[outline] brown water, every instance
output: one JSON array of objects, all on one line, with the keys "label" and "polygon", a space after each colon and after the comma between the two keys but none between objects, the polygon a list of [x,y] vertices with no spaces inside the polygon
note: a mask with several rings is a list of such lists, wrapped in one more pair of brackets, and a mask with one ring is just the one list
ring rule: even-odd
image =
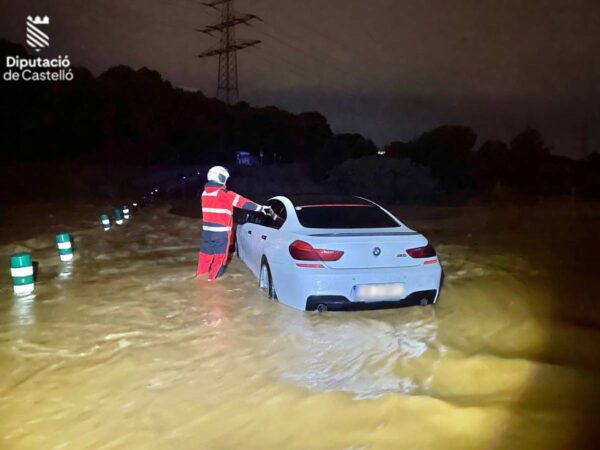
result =
[{"label": "brown water", "polygon": [[[598,448],[600,351],[598,292],[598,205],[567,203],[506,208],[402,208],[395,211],[410,225],[428,234],[440,254],[447,278],[437,306],[357,313],[303,313],[268,301],[258,292],[255,279],[239,260],[232,259],[226,280],[212,284],[190,278],[195,268],[200,222],[168,213],[166,206],[143,210],[126,225],[103,234],[96,221],[103,208],[96,205],[33,205],[2,211],[0,254],[6,265],[0,276],[0,448],[5,449],[235,449],[563,449]],[[7,255],[27,248],[39,264],[37,291],[34,298],[12,298]],[[74,234],[77,259],[69,266],[58,261],[52,234],[64,228]]]}]

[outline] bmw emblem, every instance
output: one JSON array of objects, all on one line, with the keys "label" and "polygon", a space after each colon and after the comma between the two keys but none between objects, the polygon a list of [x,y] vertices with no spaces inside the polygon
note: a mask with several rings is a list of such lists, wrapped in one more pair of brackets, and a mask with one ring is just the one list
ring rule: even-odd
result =
[{"label": "bmw emblem", "polygon": [[381,249],[379,247],[375,247],[373,250],[373,255],[375,256],[379,256],[381,253]]}]

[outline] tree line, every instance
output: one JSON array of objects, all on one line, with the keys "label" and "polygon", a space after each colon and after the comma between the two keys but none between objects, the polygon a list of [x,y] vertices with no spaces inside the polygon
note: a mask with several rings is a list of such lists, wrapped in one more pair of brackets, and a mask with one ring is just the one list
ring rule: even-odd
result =
[{"label": "tree line", "polygon": [[[334,134],[326,118],[318,112],[291,113],[273,106],[257,108],[243,102],[231,106],[201,93],[174,87],[157,72],[146,68],[137,70],[120,65],[108,69],[97,77],[83,67],[73,67],[74,80],[66,82],[5,82],[1,83],[0,133],[1,159],[4,163],[33,161],[53,163],[67,161],[80,164],[97,163],[139,166],[157,164],[209,164],[234,162],[236,151],[248,151],[256,155],[263,151],[265,163],[304,163],[309,169],[307,175],[317,181],[332,177],[348,187],[353,179],[344,179],[344,169],[339,169],[345,162],[376,155],[380,149],[369,139],[359,134]],[[388,171],[388,176],[417,181],[429,176],[444,193],[500,193],[507,190],[527,194],[577,194],[600,197],[596,173],[600,173],[600,154],[594,153],[581,160],[552,155],[538,130],[527,128],[507,143],[497,140],[489,140],[476,147],[477,135],[469,126],[445,125],[423,133],[409,142],[392,142],[385,146],[384,160],[401,159],[401,164],[392,163],[381,166],[396,167],[398,173]],[[27,57],[27,51],[20,45],[0,39],[0,57],[13,56]],[[350,174],[357,164],[345,164]],[[368,163],[378,167],[382,164],[370,159]]]},{"label": "tree line", "polygon": [[529,128],[520,132],[508,143],[495,139],[485,141],[476,149],[477,136],[470,127],[446,125],[424,133],[410,142],[393,142],[386,146],[386,154],[392,157],[409,159],[419,166],[429,167],[433,177],[437,179],[445,192],[480,192],[498,195],[510,192],[533,195],[581,195],[600,198],[600,186],[597,175],[600,171],[600,154],[592,153],[579,160],[553,154],[545,143],[541,134],[537,129]]}]

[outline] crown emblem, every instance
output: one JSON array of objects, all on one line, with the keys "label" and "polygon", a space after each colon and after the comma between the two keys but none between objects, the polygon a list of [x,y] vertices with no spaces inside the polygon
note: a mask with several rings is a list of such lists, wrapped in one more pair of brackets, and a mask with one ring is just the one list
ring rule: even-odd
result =
[{"label": "crown emblem", "polygon": [[50,21],[49,17],[47,16],[42,17],[38,16],[35,16],[35,18],[28,16],[27,19],[30,22],[36,25],[48,25]]}]

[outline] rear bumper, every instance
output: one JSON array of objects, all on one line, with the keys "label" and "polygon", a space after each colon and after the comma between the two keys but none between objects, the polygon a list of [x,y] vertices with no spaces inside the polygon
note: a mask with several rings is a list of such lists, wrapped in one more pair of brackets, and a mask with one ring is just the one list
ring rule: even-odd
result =
[{"label": "rear bumper", "polygon": [[[294,266],[271,264],[271,268],[275,289],[280,302],[301,310],[314,310],[318,304],[330,302],[330,310],[350,310],[392,308],[405,306],[420,305],[422,299],[426,297],[428,303],[435,303],[439,293],[442,275],[441,264],[416,266],[401,268],[360,269],[335,270],[326,268],[302,268]],[[370,284],[386,284],[389,283],[403,283],[405,287],[405,297],[396,301],[360,302],[353,298],[353,289],[355,285]]]},{"label": "rear bumper", "polygon": [[323,306],[329,311],[349,311],[366,310],[387,309],[421,305],[430,304],[434,303],[437,295],[436,289],[413,292],[403,299],[395,301],[365,302],[353,302],[343,296],[326,296],[315,295],[307,297],[306,310],[309,311],[317,310]]}]

